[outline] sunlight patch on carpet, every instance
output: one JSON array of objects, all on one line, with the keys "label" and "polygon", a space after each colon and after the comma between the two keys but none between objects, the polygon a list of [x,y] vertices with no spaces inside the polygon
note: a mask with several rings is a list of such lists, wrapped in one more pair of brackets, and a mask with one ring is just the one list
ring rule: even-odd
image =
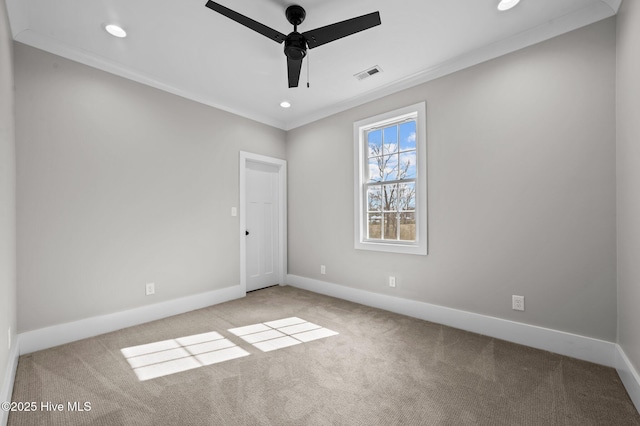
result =
[{"label": "sunlight patch on carpet", "polygon": [[217,363],[250,355],[250,353],[239,347],[216,331],[172,339],[121,349],[122,353],[140,381],[148,380]]},{"label": "sunlight patch on carpet", "polygon": [[244,340],[264,352],[271,351],[311,341],[336,335],[339,333],[307,321],[297,317],[291,317],[284,319],[229,329],[228,331]]},{"label": "sunlight patch on carpet", "polygon": [[[153,379],[250,355],[250,353],[240,347],[216,331],[161,341],[121,349],[121,352],[135,373],[140,381]],[[267,352],[292,346],[340,334],[339,333],[297,317],[291,317],[278,320],[229,329],[230,333],[234,334],[263,352]]]}]

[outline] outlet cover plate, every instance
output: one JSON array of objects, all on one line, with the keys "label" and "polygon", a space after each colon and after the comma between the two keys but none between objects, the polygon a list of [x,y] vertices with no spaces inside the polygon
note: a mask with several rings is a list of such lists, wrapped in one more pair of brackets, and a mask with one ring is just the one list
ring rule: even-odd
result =
[{"label": "outlet cover plate", "polygon": [[525,309],[525,305],[524,296],[514,295],[512,295],[512,309],[515,310],[520,311],[524,311]]},{"label": "outlet cover plate", "polygon": [[147,296],[155,294],[155,284],[153,283],[147,283],[145,289],[145,293]]}]

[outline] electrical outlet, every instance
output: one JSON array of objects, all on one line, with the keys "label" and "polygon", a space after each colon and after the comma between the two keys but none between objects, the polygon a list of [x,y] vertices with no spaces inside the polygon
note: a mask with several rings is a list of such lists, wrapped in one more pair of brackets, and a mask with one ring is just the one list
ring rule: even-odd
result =
[{"label": "electrical outlet", "polygon": [[231,215],[232,217],[236,217],[237,215],[237,209],[236,207],[232,207],[231,210]]},{"label": "electrical outlet", "polygon": [[9,351],[11,349],[12,337],[11,331],[11,327],[9,327],[8,330],[8,347]]},{"label": "electrical outlet", "polygon": [[512,295],[512,308],[513,310],[524,311],[525,309],[525,305],[524,296]]},{"label": "electrical outlet", "polygon": [[153,283],[147,283],[145,288],[145,292],[147,296],[155,294],[155,284]]},{"label": "electrical outlet", "polygon": [[394,276],[390,276],[389,279],[389,287],[395,288],[396,286],[396,278]]},{"label": "electrical outlet", "polygon": [[325,265],[321,265],[320,268],[320,273],[324,275],[325,273],[326,275],[326,267]]}]

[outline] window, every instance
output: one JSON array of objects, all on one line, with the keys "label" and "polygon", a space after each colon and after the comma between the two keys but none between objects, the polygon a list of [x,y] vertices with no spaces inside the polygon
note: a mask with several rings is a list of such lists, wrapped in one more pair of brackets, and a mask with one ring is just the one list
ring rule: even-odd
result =
[{"label": "window", "polygon": [[355,167],[355,248],[359,249],[427,255],[426,146],[426,107],[424,102],[354,123]]}]

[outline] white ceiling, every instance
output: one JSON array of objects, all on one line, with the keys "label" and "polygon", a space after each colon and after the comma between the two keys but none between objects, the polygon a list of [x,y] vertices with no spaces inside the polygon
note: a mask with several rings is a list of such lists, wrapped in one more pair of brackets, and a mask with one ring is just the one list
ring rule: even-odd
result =
[{"label": "white ceiling", "polygon": [[[614,15],[622,0],[522,0],[515,9],[499,13],[496,0],[299,0],[307,13],[306,21],[298,28],[302,32],[375,11],[380,11],[382,25],[309,51],[311,88],[306,87],[306,62],[302,70],[299,88],[289,89],[283,46],[205,7],[206,0],[6,0],[15,40],[106,71],[283,129],[288,130],[343,110],[524,47]],[[283,14],[290,0],[218,0],[217,2],[285,34],[293,30]],[[126,39],[113,38],[103,30],[106,23],[117,23],[129,33]],[[378,64],[384,72],[359,82],[353,75]],[[284,99],[291,102],[292,108],[283,109],[279,105]]]}]

